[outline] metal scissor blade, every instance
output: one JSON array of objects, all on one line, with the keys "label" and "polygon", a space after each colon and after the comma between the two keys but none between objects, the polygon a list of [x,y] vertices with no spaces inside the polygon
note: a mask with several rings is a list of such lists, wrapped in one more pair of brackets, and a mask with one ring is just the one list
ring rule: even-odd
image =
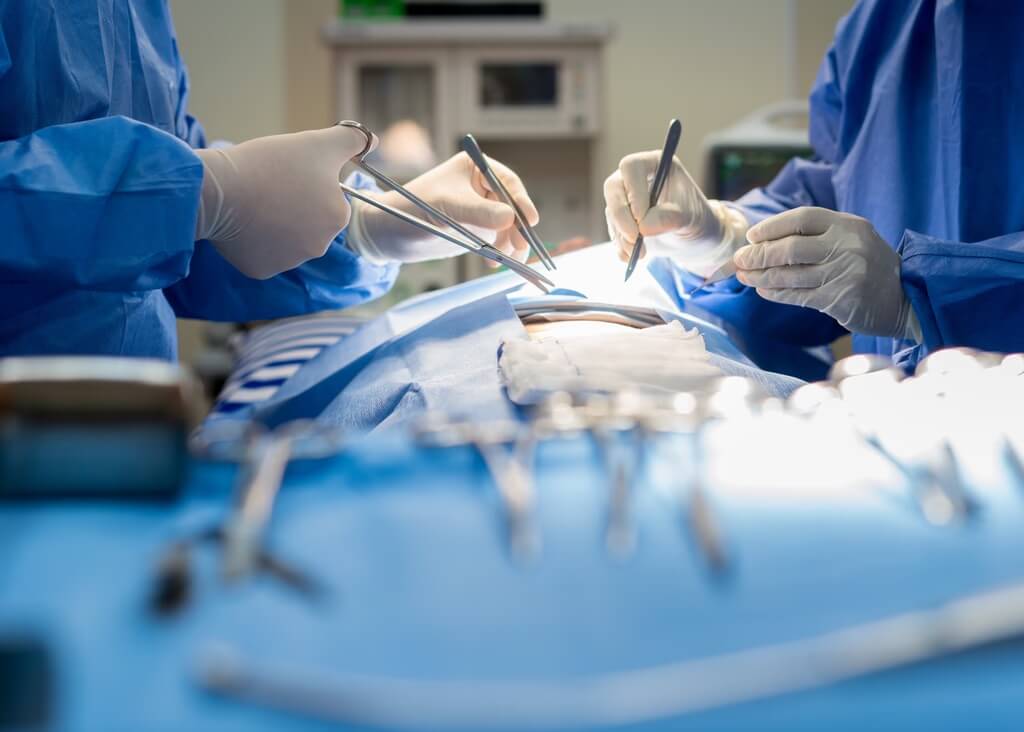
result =
[{"label": "metal scissor blade", "polygon": [[354,198],[389,214],[421,230],[443,239],[468,251],[505,266],[544,292],[554,287],[554,283],[539,273],[501,252],[486,242],[481,245],[469,243],[420,218],[390,206],[344,183],[338,183],[341,190]]},{"label": "metal scissor blade", "polygon": [[541,273],[533,269],[529,266],[503,253],[491,245],[488,244],[477,252],[482,256],[505,266],[525,279],[546,294],[557,288],[555,283]]},{"label": "metal scissor blade", "polygon": [[512,208],[515,215],[517,229],[527,242],[532,252],[544,266],[550,271],[557,269],[554,262],[543,243],[530,225],[524,213],[499,177],[495,174],[477,142],[472,134],[466,134],[462,141],[462,149],[470,158],[484,177],[491,188],[504,202]]},{"label": "metal scissor blade", "polygon": [[438,227],[420,218],[395,208],[372,197],[344,183],[338,183],[343,192],[362,202],[379,209],[421,230],[446,240],[470,252],[479,253],[481,246],[470,243],[449,234]]},{"label": "metal scissor blade", "polygon": [[399,183],[363,160],[357,160],[355,165],[379,182],[408,200],[429,216],[436,222],[440,222],[447,225],[481,248],[489,246],[487,242],[462,224],[444,212],[438,209],[407,189]]}]

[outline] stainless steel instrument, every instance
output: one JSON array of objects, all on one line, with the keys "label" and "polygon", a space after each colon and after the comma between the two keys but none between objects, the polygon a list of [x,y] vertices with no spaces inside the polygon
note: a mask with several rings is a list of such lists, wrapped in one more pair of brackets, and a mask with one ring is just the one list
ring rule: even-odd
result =
[{"label": "stainless steel instrument", "polygon": [[[672,160],[678,147],[681,136],[681,122],[677,119],[673,119],[670,123],[657,170],[652,185],[649,202],[649,206],[653,207],[657,204],[671,168]],[[643,247],[643,236],[639,235],[636,241],[628,262],[625,274],[625,280],[628,281],[636,267]]]},{"label": "stainless steel instrument", "polygon": [[547,292],[556,287],[553,282],[537,271],[502,252],[447,214],[431,205],[388,176],[365,161],[365,155],[370,152],[373,142],[373,132],[357,121],[345,120],[336,124],[360,130],[366,137],[366,144],[362,152],[353,159],[354,164],[381,184],[397,193],[428,215],[431,220],[440,222],[450,227],[465,239],[453,236],[438,226],[415,216],[405,213],[339,181],[339,185],[346,194],[433,235],[441,238],[489,260],[505,266],[542,291]]},{"label": "stainless steel instrument", "polygon": [[527,242],[532,252],[549,271],[557,269],[553,260],[544,245],[528,222],[524,213],[499,177],[495,174],[473,135],[468,134],[463,137],[462,147],[484,177],[492,190],[504,200],[513,210],[515,215],[517,228]]}]

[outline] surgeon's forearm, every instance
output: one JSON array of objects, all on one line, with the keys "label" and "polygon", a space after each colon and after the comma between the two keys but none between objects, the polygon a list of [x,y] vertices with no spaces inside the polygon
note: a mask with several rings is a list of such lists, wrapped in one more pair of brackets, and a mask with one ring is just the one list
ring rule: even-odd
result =
[{"label": "surgeon's forearm", "polygon": [[4,243],[0,248],[0,279],[26,281],[43,280],[52,285],[103,290],[139,291],[164,288],[185,276],[191,260],[203,167],[187,144],[156,128],[122,117],[110,117],[73,124],[52,126],[15,140],[0,143],[0,224]]},{"label": "surgeon's forearm", "polygon": [[908,230],[904,234],[898,249],[901,255],[901,282],[915,314],[921,334],[920,342],[928,350],[951,346],[967,346],[991,351],[1012,352],[1024,351],[1024,292],[1024,232],[1016,232],[986,240],[969,243],[945,240]]}]

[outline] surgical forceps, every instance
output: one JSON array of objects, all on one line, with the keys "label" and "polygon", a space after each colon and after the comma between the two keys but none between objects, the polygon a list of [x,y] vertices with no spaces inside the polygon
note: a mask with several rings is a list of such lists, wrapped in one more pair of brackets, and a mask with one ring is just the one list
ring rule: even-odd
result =
[{"label": "surgical forceps", "polygon": [[489,260],[505,266],[545,293],[554,288],[555,284],[543,275],[515,259],[506,255],[451,217],[420,198],[403,186],[365,161],[373,143],[373,135],[367,127],[357,121],[343,120],[336,125],[357,129],[366,136],[366,143],[363,150],[352,160],[355,165],[383,185],[399,194],[433,219],[448,225],[466,239],[461,239],[448,233],[436,225],[383,203],[341,182],[338,186],[348,195],[366,204],[374,207],[426,232],[441,238]]},{"label": "surgical forceps", "polygon": [[596,446],[609,481],[609,499],[605,538],[606,547],[615,557],[624,558],[633,552],[636,544],[636,531],[632,517],[632,503],[638,476],[642,473],[646,450],[644,435],[640,434],[636,418],[631,410],[621,408],[624,403],[628,404],[628,395],[618,395],[617,400],[598,394],[583,395],[579,408],[582,419]]},{"label": "surgical forceps", "polygon": [[[654,178],[650,194],[649,207],[653,208],[657,204],[671,168],[672,161],[679,143],[681,135],[681,122],[677,119],[673,119],[670,123],[660,159]],[[625,281],[629,280],[637,265],[643,245],[643,235],[638,235],[628,262],[625,274]]]},{"label": "surgical forceps", "polygon": [[310,429],[310,423],[301,420],[286,424],[274,433],[253,435],[250,439],[245,462],[240,472],[237,504],[224,526],[224,578],[230,581],[242,580],[258,569],[265,536],[277,496],[283,484],[286,469],[292,457],[293,445],[302,432]]},{"label": "surgical forceps", "polygon": [[528,222],[525,215],[504,184],[493,171],[476,140],[472,134],[465,134],[462,143],[462,148],[470,158],[484,177],[493,192],[503,199],[514,211],[517,229],[527,242],[532,252],[548,271],[558,269],[544,245]]},{"label": "surgical forceps", "polygon": [[298,420],[286,424],[271,433],[259,427],[247,431],[241,447],[236,506],[224,520],[173,542],[160,558],[151,599],[152,610],[162,615],[168,615],[181,609],[189,600],[195,581],[191,558],[194,548],[202,544],[213,543],[223,547],[223,577],[226,582],[233,582],[258,574],[270,575],[303,595],[314,597],[320,593],[320,586],[305,572],[282,561],[265,547],[265,535],[288,464],[295,453],[295,442],[315,429],[310,421]]},{"label": "surgical forceps", "polygon": [[[886,445],[875,424],[867,424],[862,417],[856,427],[864,442],[899,471],[907,480],[913,493],[913,497],[926,520],[936,525],[946,525],[955,519],[964,520],[971,516],[977,507],[975,502],[965,489],[956,454],[947,438],[939,439],[933,452],[907,461],[892,453]],[[829,380],[838,390],[843,400],[853,405],[867,394],[902,383],[904,375],[890,360],[879,356],[857,354],[840,360],[833,365],[829,373]],[[922,374],[931,366],[935,367],[940,361],[924,359],[918,367],[918,375]]]},{"label": "surgical forceps", "polygon": [[536,444],[532,430],[512,421],[484,422],[463,421],[439,414],[428,414],[416,428],[416,436],[420,443],[433,447],[453,447],[470,446],[478,452],[498,492],[509,546],[514,557],[521,560],[534,559],[541,549],[541,538],[534,524],[535,490],[531,465]]}]

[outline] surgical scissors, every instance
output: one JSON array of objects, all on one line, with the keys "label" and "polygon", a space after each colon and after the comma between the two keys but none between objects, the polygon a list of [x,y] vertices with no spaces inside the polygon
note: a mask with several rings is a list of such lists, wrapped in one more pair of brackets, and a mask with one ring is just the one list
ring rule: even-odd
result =
[{"label": "surgical scissors", "polygon": [[357,121],[343,120],[336,125],[355,128],[366,136],[366,143],[363,150],[353,160],[354,165],[383,185],[399,194],[433,219],[444,223],[463,236],[464,240],[450,234],[434,224],[390,206],[339,181],[341,190],[356,199],[387,213],[426,232],[439,237],[491,261],[504,265],[543,292],[548,292],[556,285],[543,275],[499,250],[448,215],[428,203],[388,176],[365,161],[365,157],[371,150],[373,143],[373,134],[367,127]]}]

